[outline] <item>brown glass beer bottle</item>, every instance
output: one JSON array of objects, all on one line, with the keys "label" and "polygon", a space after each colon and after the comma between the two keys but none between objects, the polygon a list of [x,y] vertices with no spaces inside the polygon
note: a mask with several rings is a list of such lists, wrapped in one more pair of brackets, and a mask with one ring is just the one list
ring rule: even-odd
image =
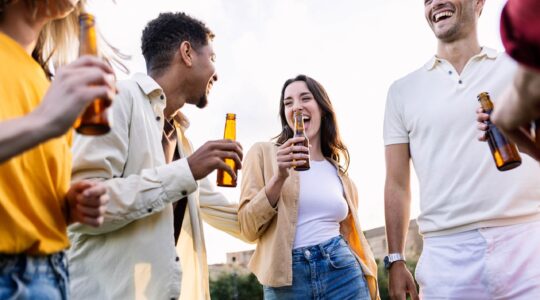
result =
[{"label": "brown glass beer bottle", "polygon": [[[294,119],[295,129],[294,137],[303,137],[306,139],[302,142],[294,144],[296,145],[294,146],[304,146],[308,148],[308,153],[307,153],[309,156],[309,141],[305,133],[304,122],[304,117],[302,113],[302,111],[295,111],[294,115]],[[309,158],[304,165],[293,166],[296,171],[303,171],[308,170],[310,169],[310,165]]]},{"label": "brown glass beer bottle", "polygon": [[[81,115],[79,116],[75,122],[74,127],[78,133],[86,135],[100,135],[108,133],[110,131],[110,127],[106,110],[107,108],[106,101],[102,99],[96,99],[89,104]],[[98,55],[96,31],[95,26],[95,20],[93,15],[86,13],[81,13],[79,17],[80,34],[79,38],[80,42],[79,51],[79,56],[86,55]]]},{"label": "brown glass beer bottle", "polygon": [[[235,141],[236,139],[236,115],[232,113],[226,113],[226,119],[224,133],[224,139],[227,139]],[[218,168],[217,175],[217,185],[223,187],[237,187],[237,182],[231,175],[224,171]],[[232,168],[238,176],[238,169],[236,163],[233,159],[227,158],[223,161]]]},{"label": "brown glass beer bottle", "polygon": [[[515,144],[510,142],[497,128],[497,127],[489,120],[484,122],[488,127],[487,134],[488,140],[487,140],[498,170],[503,171],[510,170],[517,167],[521,164],[521,158]],[[494,107],[489,95],[486,91],[477,96],[483,110],[490,115]]]}]

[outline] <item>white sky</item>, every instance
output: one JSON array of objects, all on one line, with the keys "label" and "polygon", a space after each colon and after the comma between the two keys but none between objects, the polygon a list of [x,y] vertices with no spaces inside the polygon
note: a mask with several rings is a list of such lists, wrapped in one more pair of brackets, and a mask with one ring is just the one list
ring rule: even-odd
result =
[{"label": "white sky", "polygon": [[[90,0],[89,11],[95,13],[103,35],[114,45],[133,57],[127,64],[132,72],[145,72],[144,61],[140,51],[140,36],[145,24],[162,12],[183,11],[205,22],[215,32],[214,49],[217,55],[216,67],[219,77],[209,96],[209,106],[202,110],[187,105],[182,111],[190,118],[191,126],[187,133],[196,148],[206,141],[222,138],[225,112],[237,113],[237,139],[242,143],[245,153],[256,141],[266,141],[280,132],[278,109],[281,86],[285,80],[301,73],[314,77],[327,89],[336,111],[342,136],[351,154],[350,175],[358,187],[360,200],[359,216],[364,230],[384,225],[383,190],[385,176],[384,149],[382,138],[382,123],[387,90],[392,82],[423,65],[435,52],[436,42],[424,18],[423,0],[384,0],[376,1],[354,0],[175,0],[116,0],[116,6],[110,1]],[[255,248],[204,224],[209,263],[223,263],[226,259],[225,253]],[[502,50],[499,34],[499,15],[505,0],[488,0],[480,19],[479,32],[481,44]],[[419,214],[417,180],[413,175],[413,199],[412,218]],[[218,188],[232,199],[239,199],[239,189]],[[215,172],[209,177],[215,181]],[[128,77],[119,73],[120,78]]]}]

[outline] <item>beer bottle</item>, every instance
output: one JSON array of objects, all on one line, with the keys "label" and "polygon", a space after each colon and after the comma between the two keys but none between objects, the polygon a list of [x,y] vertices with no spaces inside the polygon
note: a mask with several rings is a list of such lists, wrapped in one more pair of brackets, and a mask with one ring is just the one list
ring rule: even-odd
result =
[{"label": "beer bottle", "polygon": [[[100,135],[108,133],[110,131],[110,127],[106,110],[107,108],[106,101],[102,99],[96,99],[89,104],[81,115],[77,119],[75,122],[74,127],[78,133],[86,135]],[[97,41],[94,16],[88,13],[81,13],[79,17],[79,26],[80,34],[79,38],[80,42],[79,51],[79,56],[86,55],[98,55]]]},{"label": "beer bottle", "polygon": [[[304,117],[302,113],[302,111],[295,111],[294,116],[295,132],[294,137],[303,137],[306,139],[302,142],[296,143],[295,146],[303,146],[308,147],[308,153],[307,153],[309,156],[309,142],[307,137],[305,133],[304,122]],[[309,170],[310,168],[310,164],[309,159],[308,159],[305,164],[301,165],[294,166],[295,171],[302,171]],[[293,152],[296,153],[298,152]]]},{"label": "beer bottle", "polygon": [[[224,133],[224,139],[227,139],[235,141],[236,139],[236,115],[233,113],[226,113],[226,119]],[[217,174],[217,185],[223,187],[236,187],[237,183],[235,179],[229,174],[222,169],[218,169]],[[238,173],[238,169],[236,163],[233,159],[227,158],[223,161],[232,168],[237,175]]]},{"label": "beer bottle", "polygon": [[[521,158],[515,144],[510,142],[489,119],[485,123],[488,127],[487,134],[488,140],[487,140],[498,170],[503,171],[510,170],[517,167],[521,164]],[[482,108],[487,114],[491,115],[494,106],[487,92],[483,92],[477,96]]]}]

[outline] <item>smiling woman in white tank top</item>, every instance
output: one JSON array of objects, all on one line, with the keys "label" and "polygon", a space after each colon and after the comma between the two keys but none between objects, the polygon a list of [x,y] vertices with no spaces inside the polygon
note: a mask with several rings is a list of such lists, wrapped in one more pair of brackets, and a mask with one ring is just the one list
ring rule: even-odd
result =
[{"label": "smiling woman in white tank top", "polygon": [[[348,176],[349,154],[340,137],[335,114],[327,93],[317,81],[305,75],[300,75],[286,81],[282,89],[280,107],[282,131],[277,137],[275,143],[269,142],[257,143],[249,151],[244,161],[239,218],[242,234],[249,240],[256,241],[257,247],[248,266],[264,286],[264,299],[378,299],[376,278],[377,267],[368,244],[361,230],[357,214],[358,200],[356,188]],[[305,127],[305,134],[309,141],[309,147],[297,146],[304,141],[305,137],[293,137],[293,114],[302,111]],[[310,169],[300,172],[293,168],[306,164],[309,160]]]}]

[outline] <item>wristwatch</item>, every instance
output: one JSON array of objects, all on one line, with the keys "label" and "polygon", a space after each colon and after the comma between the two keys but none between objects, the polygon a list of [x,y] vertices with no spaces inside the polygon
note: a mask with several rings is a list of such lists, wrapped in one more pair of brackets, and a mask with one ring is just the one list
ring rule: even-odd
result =
[{"label": "wristwatch", "polygon": [[392,264],[393,263],[397,261],[404,261],[405,263],[405,256],[400,253],[391,253],[384,257],[384,268],[388,270]]}]

